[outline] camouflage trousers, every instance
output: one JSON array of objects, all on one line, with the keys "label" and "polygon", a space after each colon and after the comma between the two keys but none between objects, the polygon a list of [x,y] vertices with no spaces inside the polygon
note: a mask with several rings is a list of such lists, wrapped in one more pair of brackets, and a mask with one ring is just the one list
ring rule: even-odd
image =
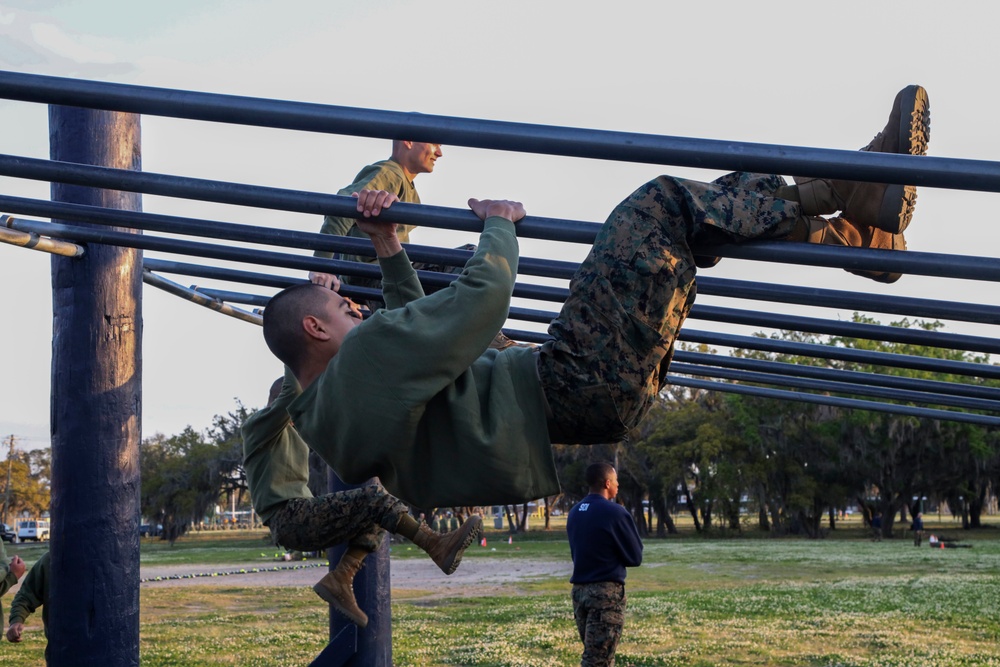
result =
[{"label": "camouflage trousers", "polygon": [[620,441],[642,420],[659,391],[673,353],[675,339],[696,297],[694,249],[714,245],[790,235],[800,214],[799,203],[774,197],[775,190],[786,183],[781,177],[736,172],[708,184],[662,176],[642,186],[614,209],[599,233],[591,251],[571,281],[569,297],[548,330],[553,339],[540,347],[538,373],[548,403],[550,440],[555,443],[590,444]]},{"label": "camouflage trousers", "polygon": [[391,495],[379,484],[372,484],[313,498],[299,498],[290,500],[268,522],[276,543],[286,548],[301,551],[319,551],[346,542],[351,545],[373,552],[378,549],[387,531],[393,532],[401,515],[408,513],[408,508],[403,502]]},{"label": "camouflage trousers", "polygon": [[623,584],[612,582],[573,585],[572,596],[574,615],[580,638],[584,645],[581,667],[613,667],[615,661],[614,656],[623,629],[626,598]]}]

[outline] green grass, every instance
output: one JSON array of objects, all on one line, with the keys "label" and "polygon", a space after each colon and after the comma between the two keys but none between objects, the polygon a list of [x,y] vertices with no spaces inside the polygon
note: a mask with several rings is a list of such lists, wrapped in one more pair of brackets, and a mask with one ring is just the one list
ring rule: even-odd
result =
[{"label": "green grass", "polygon": [[[919,549],[903,538],[872,543],[860,527],[839,530],[827,540],[742,538],[710,539],[690,534],[646,542],[643,566],[629,571],[626,625],[617,665],[685,666],[930,667],[1000,666],[1000,530],[965,533],[949,524],[930,528],[973,543],[972,549]],[[224,587],[145,588],[141,590],[141,660],[143,667],[230,665],[306,665],[322,650],[328,634],[328,614],[308,588],[254,588],[251,580]],[[488,597],[430,598],[397,596],[393,604],[393,657],[396,666],[474,665],[495,667],[566,666],[579,664],[580,652],[565,577],[551,577],[512,586],[509,595]],[[260,534],[218,533],[192,535],[173,546],[143,541],[143,563],[184,563],[220,567],[256,559],[269,550]],[[511,558],[567,562],[569,549],[562,534],[555,532],[519,536],[508,546],[505,533],[487,533],[488,548],[471,547],[466,558],[508,564]],[[41,665],[43,642],[37,618],[23,646],[3,644],[0,665]],[[8,550],[32,562],[46,547],[13,545]],[[393,559],[422,557],[418,551],[395,544]]]}]

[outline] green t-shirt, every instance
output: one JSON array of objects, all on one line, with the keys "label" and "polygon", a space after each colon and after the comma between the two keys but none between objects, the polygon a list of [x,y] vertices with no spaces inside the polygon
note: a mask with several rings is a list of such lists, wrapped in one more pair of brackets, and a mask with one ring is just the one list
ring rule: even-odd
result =
[{"label": "green t-shirt", "polygon": [[8,624],[25,623],[29,616],[36,611],[39,606],[43,607],[42,618],[44,631],[47,637],[48,608],[46,604],[48,598],[50,577],[49,572],[50,552],[45,552],[29,570],[12,602]]},{"label": "green t-shirt", "polygon": [[353,329],[325,370],[287,409],[303,439],[348,483],[360,483],[375,475],[393,495],[417,507],[501,504],[526,501],[559,492],[549,439],[543,398],[533,349],[515,346],[502,351],[487,348],[506,319],[518,265],[518,246],[512,222],[495,216],[486,221],[478,248],[459,278],[448,287],[425,297],[405,251],[379,261],[383,275],[383,293],[387,306]]},{"label": "green t-shirt", "polygon": [[[384,160],[365,167],[359,173],[352,184],[340,190],[337,194],[348,196],[363,189],[383,190],[396,194],[401,202],[417,204],[421,203],[413,182],[408,178],[399,164],[392,160]],[[368,235],[359,229],[354,218],[345,217],[325,216],[320,233],[369,239]],[[415,227],[410,225],[397,225],[397,234],[402,243],[409,243],[409,233]],[[376,257],[346,255],[341,258],[346,261],[376,262]],[[332,258],[336,254],[328,251],[315,251],[314,256]]]}]

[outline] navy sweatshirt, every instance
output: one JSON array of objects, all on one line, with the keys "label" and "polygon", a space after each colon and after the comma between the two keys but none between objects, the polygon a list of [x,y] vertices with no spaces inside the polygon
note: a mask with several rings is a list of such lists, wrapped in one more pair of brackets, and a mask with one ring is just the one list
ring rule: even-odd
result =
[{"label": "navy sweatshirt", "polygon": [[641,565],[643,546],[632,517],[625,508],[610,501],[598,494],[590,494],[570,510],[567,522],[567,530],[574,567],[570,583],[579,584],[603,582],[624,583],[627,568]]}]

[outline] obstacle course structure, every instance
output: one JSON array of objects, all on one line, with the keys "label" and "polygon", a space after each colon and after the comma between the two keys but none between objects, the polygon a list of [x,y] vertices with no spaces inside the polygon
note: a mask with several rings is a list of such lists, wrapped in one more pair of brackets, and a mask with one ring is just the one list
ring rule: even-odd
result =
[{"label": "obstacle course structure", "polygon": [[[140,172],[139,114],[304,131],[439,142],[451,145],[598,159],[911,184],[967,190],[1000,191],[1000,163],[666,137],[339,107],[0,72],[0,98],[50,105],[51,160],[0,155],[0,175],[52,182],[52,201],[0,196],[3,225],[0,241],[61,254],[52,262],[55,309],[53,356],[53,579],[49,630],[53,665],[138,665],[138,447],[141,431],[141,282],[250,323],[259,323],[259,314],[235,304],[264,307],[269,295],[217,287],[220,282],[274,290],[301,281],[308,270],[378,278],[378,266],[310,257],[301,251],[321,250],[373,256],[370,245],[358,239],[142,212],[139,198],[146,194],[318,215],[356,216],[353,199],[327,194]],[[996,426],[1000,424],[999,366],[776,340],[695,328],[693,322],[738,324],[992,354],[1000,352],[996,337],[907,329],[767,312],[760,303],[808,305],[991,325],[1000,324],[1000,306],[721,279],[699,276],[698,293],[744,300],[746,308],[695,305],[679,340],[688,343],[755,350],[946,374],[966,380],[943,382],[677,350],[667,381],[683,386]],[[787,264],[895,272],[964,280],[1000,282],[1000,262],[995,258],[763,242],[707,250],[717,256]],[[391,621],[388,610],[388,556],[380,551],[357,578],[358,598],[372,620],[363,632],[336,618],[331,619],[331,645],[314,664],[391,665]],[[542,342],[546,334],[520,325],[548,323],[567,293],[566,288],[519,279],[513,296],[532,307],[512,306],[505,334],[521,341]],[[382,216],[391,222],[470,232],[480,231],[481,223],[470,211],[399,203]],[[600,226],[597,222],[529,217],[517,225],[520,237],[589,245]],[[524,256],[518,278],[569,279],[576,263]],[[462,266],[469,251],[408,244],[407,253],[415,261]],[[418,275],[428,288],[444,286],[455,276],[422,271]],[[211,260],[197,263],[143,256],[147,252]],[[356,298],[376,297],[376,291],[344,286],[343,293]],[[196,277],[202,284],[188,288],[161,274]],[[242,262],[255,270],[220,268],[211,261]],[[83,577],[101,582],[78,594]],[[85,542],[92,548],[85,559],[74,546]],[[274,268],[297,271],[298,277],[273,272]]]}]

